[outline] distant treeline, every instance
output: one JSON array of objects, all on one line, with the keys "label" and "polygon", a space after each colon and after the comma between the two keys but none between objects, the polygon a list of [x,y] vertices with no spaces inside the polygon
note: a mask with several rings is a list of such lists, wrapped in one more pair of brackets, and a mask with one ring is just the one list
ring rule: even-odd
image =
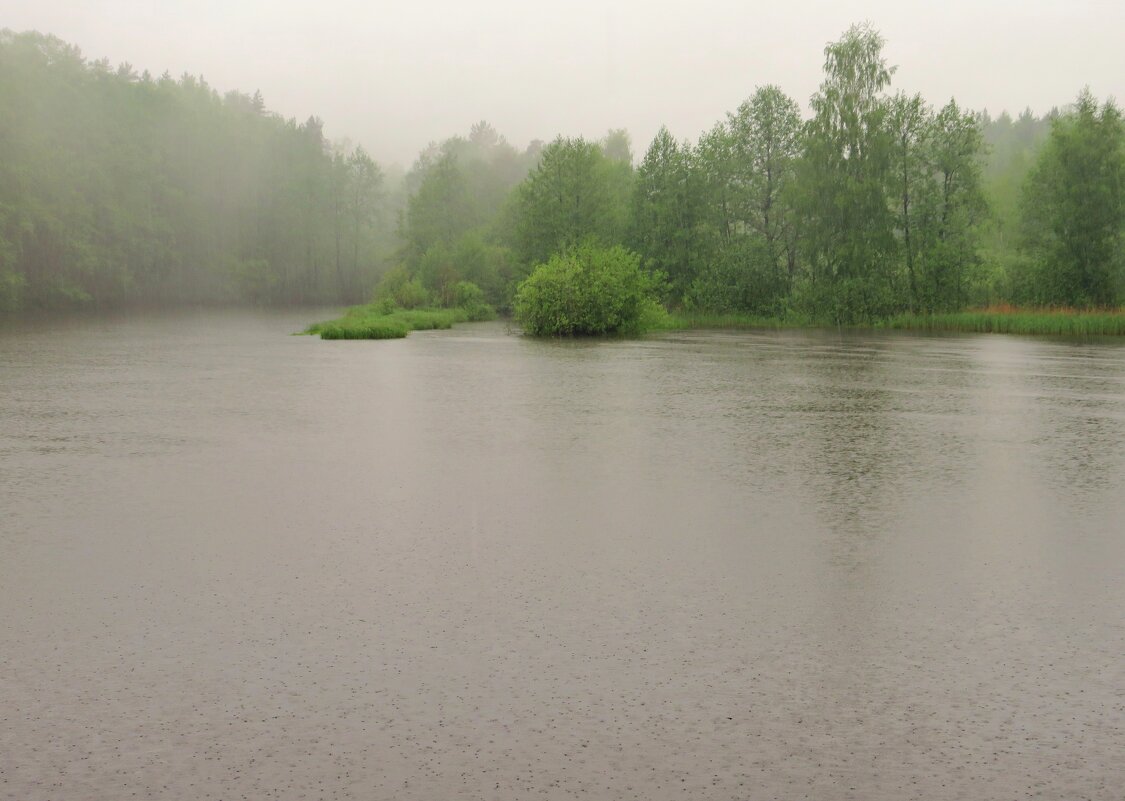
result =
[{"label": "distant treeline", "polygon": [[645,269],[660,276],[666,303],[678,308],[854,322],[907,312],[934,313],[999,302],[1041,306],[1110,306],[1125,300],[1125,132],[1118,109],[1083,92],[1066,111],[993,118],[949,103],[934,109],[919,96],[893,91],[878,32],[858,25],[825,49],[825,76],[808,115],[776,86],[761,87],[693,144],[660,131],[638,163],[622,129],[597,142],[562,137],[518,151],[486,123],[425,150],[398,185],[385,187],[380,169],[359,149],[345,153],[324,141],[319,120],[299,124],[268,113],[258,95],[218,94],[199,79],[138,76],[128,67],[85,62],[74,48],[40,34],[0,34],[0,306],[22,308],[91,299],[100,303],[201,300],[293,302],[366,298],[382,274],[386,296],[405,293],[412,305],[449,303],[468,281],[481,287],[488,302],[509,309],[517,283],[553,255],[582,246],[623,246],[639,254]]},{"label": "distant treeline", "polygon": [[232,92],[221,97],[200,78],[139,75],[126,63],[114,69],[105,61],[86,62],[77,49],[49,35],[0,31],[0,309],[96,304],[243,301],[281,303],[364,298],[376,278],[376,267],[394,245],[390,209],[382,202],[382,171],[360,148],[340,153],[327,145],[317,118],[301,124],[267,113],[261,97]]}]

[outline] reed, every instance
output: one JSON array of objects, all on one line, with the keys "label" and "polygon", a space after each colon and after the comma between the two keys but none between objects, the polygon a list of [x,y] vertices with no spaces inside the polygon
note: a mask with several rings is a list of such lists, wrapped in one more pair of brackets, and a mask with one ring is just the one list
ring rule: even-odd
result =
[{"label": "reed", "polygon": [[717,313],[702,311],[673,311],[653,327],[659,330],[712,329],[771,329],[817,327],[810,317],[792,314],[784,316],[766,316],[741,313]]},{"label": "reed", "polygon": [[375,304],[348,308],[340,318],[311,325],[302,333],[310,335],[319,335],[321,339],[385,339],[404,338],[411,330],[449,329],[456,323],[469,321],[472,315],[463,309],[416,309],[408,310],[396,309],[389,311],[384,307]]},{"label": "reed", "polygon": [[[902,314],[863,325],[848,326],[855,328],[882,328],[930,331],[951,331],[1026,335],[1085,336],[1125,336],[1125,309],[1024,308],[1007,305],[997,305],[979,309],[937,314]],[[679,311],[670,313],[656,328],[660,330],[714,329],[836,328],[832,323],[793,313],[777,317],[732,313],[685,312]]]},{"label": "reed", "polygon": [[1041,309],[996,306],[982,309],[940,314],[908,314],[898,315],[885,321],[884,326],[889,328],[931,331],[952,331],[1030,335],[1085,336],[1125,336],[1125,309],[1085,310],[1062,308]]}]

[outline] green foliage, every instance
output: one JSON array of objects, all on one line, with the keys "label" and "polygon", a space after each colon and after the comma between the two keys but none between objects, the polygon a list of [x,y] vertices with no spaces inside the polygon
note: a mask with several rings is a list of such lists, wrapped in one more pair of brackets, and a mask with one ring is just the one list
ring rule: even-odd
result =
[{"label": "green foliage", "polygon": [[[364,309],[366,313],[374,310],[383,315],[405,310],[417,309],[431,305],[435,296],[426,289],[419,277],[412,277],[405,266],[401,265],[386,272],[377,286],[370,306],[357,308]],[[484,291],[474,283],[467,281],[456,281],[451,278],[448,282],[442,284],[442,291],[437,298],[442,307],[463,311],[467,320],[479,321],[495,318],[495,310],[487,301]],[[405,319],[400,314],[398,319]]]},{"label": "green foliage", "polygon": [[453,152],[445,152],[424,171],[418,191],[409,199],[405,221],[405,236],[416,253],[424,253],[439,244],[449,244],[480,222],[468,181]]},{"label": "green foliage", "polygon": [[415,260],[415,276],[443,306],[458,305],[454,296],[455,288],[460,282],[469,281],[482,289],[486,303],[504,306],[508,299],[508,288],[514,274],[511,252],[504,246],[486,242],[478,232],[470,231],[452,243],[437,242]]},{"label": "green foliage", "polygon": [[450,306],[464,311],[469,321],[481,321],[495,318],[495,311],[487,302],[483,290],[475,284],[467,281],[460,281],[452,288]]},{"label": "green foliage", "polygon": [[[761,87],[696,142],[678,142],[662,128],[635,171],[628,132],[612,129],[600,142],[561,138],[516,150],[486,122],[425,149],[406,174],[386,173],[359,147],[334,147],[324,140],[320,119],[298,122],[270,113],[260,95],[220,94],[194,75],[152,77],[87,61],[77,49],[47,35],[0,33],[0,312],[34,307],[240,300],[264,304],[363,298],[382,274],[367,316],[380,319],[365,329],[352,317],[333,332],[397,335],[402,311],[441,304],[477,320],[514,307],[517,287],[540,264],[552,269],[526,286],[572,330],[610,325],[584,316],[596,299],[574,308],[558,276],[591,281],[574,259],[623,244],[640,256],[644,273],[667,276],[644,289],[695,318],[813,320],[836,324],[873,323],[904,312],[927,316],[1006,299],[1025,304],[1111,305],[1125,299],[1125,135],[1120,111],[1083,93],[1072,112],[992,118],[949,105],[935,110],[916,95],[890,94],[893,69],[884,61],[882,36],[868,26],[854,26],[825,48],[824,79],[803,122],[798,104],[774,86]],[[661,317],[646,301],[639,328]]]},{"label": "green foliage", "polygon": [[470,320],[469,313],[462,309],[389,309],[381,303],[349,308],[341,318],[311,325],[303,333],[311,335],[318,335],[323,339],[388,339],[405,337],[409,331],[419,330],[447,329],[456,323]]},{"label": "green foliage", "polygon": [[640,257],[619,246],[604,248],[588,243],[552,257],[545,264],[539,265],[517,289],[515,306],[517,319],[528,333],[538,336],[565,336],[639,333],[658,316],[652,307],[656,304],[656,288],[654,278],[640,269]]},{"label": "green foliage", "polygon": [[1118,300],[1125,260],[1122,255],[1122,245],[1125,240],[1125,128],[1120,110],[1110,102],[1101,107],[1087,90],[1079,96],[1073,114],[1059,117],[1053,123],[1050,136],[1026,185],[1023,204],[1024,248],[1031,260],[1036,303],[1076,306],[1107,306]]},{"label": "green foliage", "polygon": [[987,154],[982,175],[982,185],[990,213],[981,230],[982,275],[978,293],[970,301],[983,304],[1007,300],[1018,303],[1034,303],[1036,296],[1026,258],[1017,248],[1021,235],[1021,195],[1029,175],[1050,132],[1051,119],[1059,115],[1054,110],[1042,119],[1026,108],[1015,121],[1006,111],[994,119],[987,112],[982,115],[982,133]]},{"label": "green foliage", "polygon": [[401,322],[387,318],[371,317],[373,318],[349,318],[317,324],[306,330],[306,334],[315,334],[326,340],[385,339],[404,338],[410,329]]},{"label": "green foliage", "polygon": [[710,264],[701,270],[685,294],[684,308],[706,310],[719,313],[744,312],[767,316],[779,313],[785,305],[786,280],[765,238],[759,235],[748,235],[734,239],[715,254]]},{"label": "green foliage", "polygon": [[539,164],[517,189],[514,201],[515,248],[521,261],[528,265],[543,263],[553,254],[586,241],[594,241],[607,246],[621,241],[624,235],[627,189],[632,176],[629,163],[608,159],[598,145],[581,139],[567,139],[560,137],[543,149]]},{"label": "green foliage", "polygon": [[[335,240],[335,266],[337,289],[341,296],[353,296],[359,293],[362,280],[359,274],[361,248],[367,250],[371,233],[377,226],[383,179],[382,171],[361,147],[357,147],[347,158],[338,153],[333,157],[332,180],[333,206],[333,221]],[[342,228],[351,239],[351,262],[353,270],[349,273],[344,270],[346,255],[340,252],[343,239]]]},{"label": "green foliage", "polygon": [[455,261],[455,253],[452,246],[444,242],[437,242],[431,246],[417,259],[414,273],[421,286],[430,290],[440,305],[448,305],[450,293],[460,277]]},{"label": "green foliage", "polygon": [[[796,167],[802,144],[802,125],[797,104],[774,85],[760,88],[732,114],[728,114],[727,127],[731,140],[733,185],[728,192],[734,210],[737,227],[734,233],[757,240],[758,245],[749,251],[756,256],[751,268],[766,274],[774,293],[787,291],[793,278],[797,229],[796,210],[794,206],[796,187]],[[757,304],[764,306],[771,302],[762,297]]]},{"label": "green foliage", "polygon": [[886,193],[891,163],[892,138],[885,92],[893,71],[883,59],[883,38],[868,26],[853,26],[840,41],[828,45],[825,50],[825,80],[811,102],[814,115],[807,129],[801,179],[805,245],[813,288],[807,296],[816,300],[818,311],[829,311],[838,323],[849,323],[884,315],[893,309],[891,285],[895,247],[894,220]]},{"label": "green foliage", "polygon": [[936,310],[963,307],[970,298],[986,293],[993,280],[982,265],[980,233],[987,209],[981,185],[983,145],[980,120],[951,103],[937,113],[918,97],[886,96],[893,70],[883,61],[883,39],[867,26],[856,26],[825,50],[825,79],[813,101],[814,118],[803,125],[797,104],[774,86],[763,87],[704,135],[695,148],[677,144],[665,130],[658,133],[638,171],[632,206],[630,240],[648,263],[671,275],[674,301],[686,309],[771,318],[795,313],[837,324],[877,320],[902,309]]},{"label": "green foliage", "polygon": [[377,303],[391,304],[392,306],[404,309],[412,309],[426,306],[432,303],[431,296],[418,278],[412,278],[409,272],[405,266],[400,265],[389,270],[383,275],[375,289],[374,300]]},{"label": "green foliage", "polygon": [[981,124],[975,115],[963,113],[952,101],[937,114],[918,96],[910,97],[900,94],[890,100],[888,118],[893,140],[888,194],[893,198],[895,234],[898,245],[898,263],[906,269],[907,309],[933,311],[964,308],[979,281],[981,225],[988,211],[981,184],[981,155],[983,151]]},{"label": "green foliage", "polygon": [[468,317],[464,310],[458,309],[415,309],[396,311],[388,315],[389,319],[403,323],[411,330],[428,330],[449,329],[456,323],[468,321]]},{"label": "green foliage", "polygon": [[668,277],[674,298],[681,298],[699,270],[704,244],[699,224],[701,194],[691,146],[678,144],[666,127],[662,127],[654,139],[637,171],[630,210],[629,241],[633,248],[644,255],[645,264],[650,270],[664,272]]},{"label": "green foliage", "polygon": [[428,304],[431,298],[430,294],[416,277],[401,286],[394,297],[396,304],[403,309],[413,309],[422,307]]},{"label": "green foliage", "polygon": [[1037,335],[1097,336],[1125,336],[1125,312],[1079,312],[1060,310],[1015,309],[1002,311],[988,310],[925,315],[901,315],[890,318],[886,323],[889,328]]},{"label": "green foliage", "polygon": [[791,312],[782,315],[772,316],[756,315],[743,312],[722,312],[684,310],[669,314],[659,325],[652,328],[665,330],[710,329],[772,329],[810,327],[814,325],[814,321],[809,317]]},{"label": "green foliage", "polygon": [[391,243],[380,170],[362,151],[333,154],[315,117],[301,123],[268,112],[260,97],[231,92],[222,96],[200,78],[139,75],[125,65],[113,71],[103,62],[87,62],[78,49],[49,35],[0,31],[0,231],[0,303],[8,308],[243,300],[262,303],[321,302],[355,297],[365,291]]},{"label": "green foliage", "polygon": [[454,265],[461,280],[472,282],[481,288],[484,293],[486,303],[497,306],[510,306],[511,287],[516,275],[515,260],[510,248],[487,240],[479,235],[471,233],[459,239],[454,249]]},{"label": "green foliage", "polygon": [[451,288],[464,279],[483,288],[487,303],[504,307],[510,299],[510,286],[516,274],[510,249],[500,242],[511,238],[505,214],[512,188],[524,178],[539,156],[530,149],[521,155],[485,122],[473,126],[468,138],[454,137],[425,150],[407,178],[407,185],[414,188],[406,207],[403,222],[405,263],[442,304],[449,305]]},{"label": "green foliage", "polygon": [[630,241],[644,256],[646,265],[669,275],[674,301],[692,307],[772,313],[783,304],[796,272],[797,219],[793,201],[802,127],[796,103],[774,86],[763,87],[702,138],[697,149],[676,143],[665,128],[658,133],[638,170],[632,208]]}]

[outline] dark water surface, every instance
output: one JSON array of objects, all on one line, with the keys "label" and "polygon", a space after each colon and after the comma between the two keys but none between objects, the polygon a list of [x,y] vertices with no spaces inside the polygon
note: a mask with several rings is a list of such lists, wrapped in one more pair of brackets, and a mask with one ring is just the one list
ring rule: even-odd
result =
[{"label": "dark water surface", "polygon": [[10,326],[0,332],[0,797],[8,799],[763,799],[1122,799],[1125,795],[1125,347],[1119,345],[992,336],[932,337],[824,332],[692,333],[613,343],[533,342],[486,323],[389,342],[326,342],[290,335],[317,315],[221,312]]}]

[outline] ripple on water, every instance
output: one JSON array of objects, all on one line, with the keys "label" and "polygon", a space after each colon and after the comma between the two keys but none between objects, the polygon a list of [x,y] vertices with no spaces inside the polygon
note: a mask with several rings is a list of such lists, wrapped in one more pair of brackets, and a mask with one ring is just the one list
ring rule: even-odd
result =
[{"label": "ripple on water", "polygon": [[0,798],[232,798],[563,798],[1120,799],[1125,748],[1125,585],[1125,352],[1120,345],[993,337],[804,332],[678,333],[635,342],[543,343],[508,335],[503,324],[470,325],[383,343],[330,343],[287,335],[309,322],[303,314],[220,313],[105,319],[0,335]]}]

